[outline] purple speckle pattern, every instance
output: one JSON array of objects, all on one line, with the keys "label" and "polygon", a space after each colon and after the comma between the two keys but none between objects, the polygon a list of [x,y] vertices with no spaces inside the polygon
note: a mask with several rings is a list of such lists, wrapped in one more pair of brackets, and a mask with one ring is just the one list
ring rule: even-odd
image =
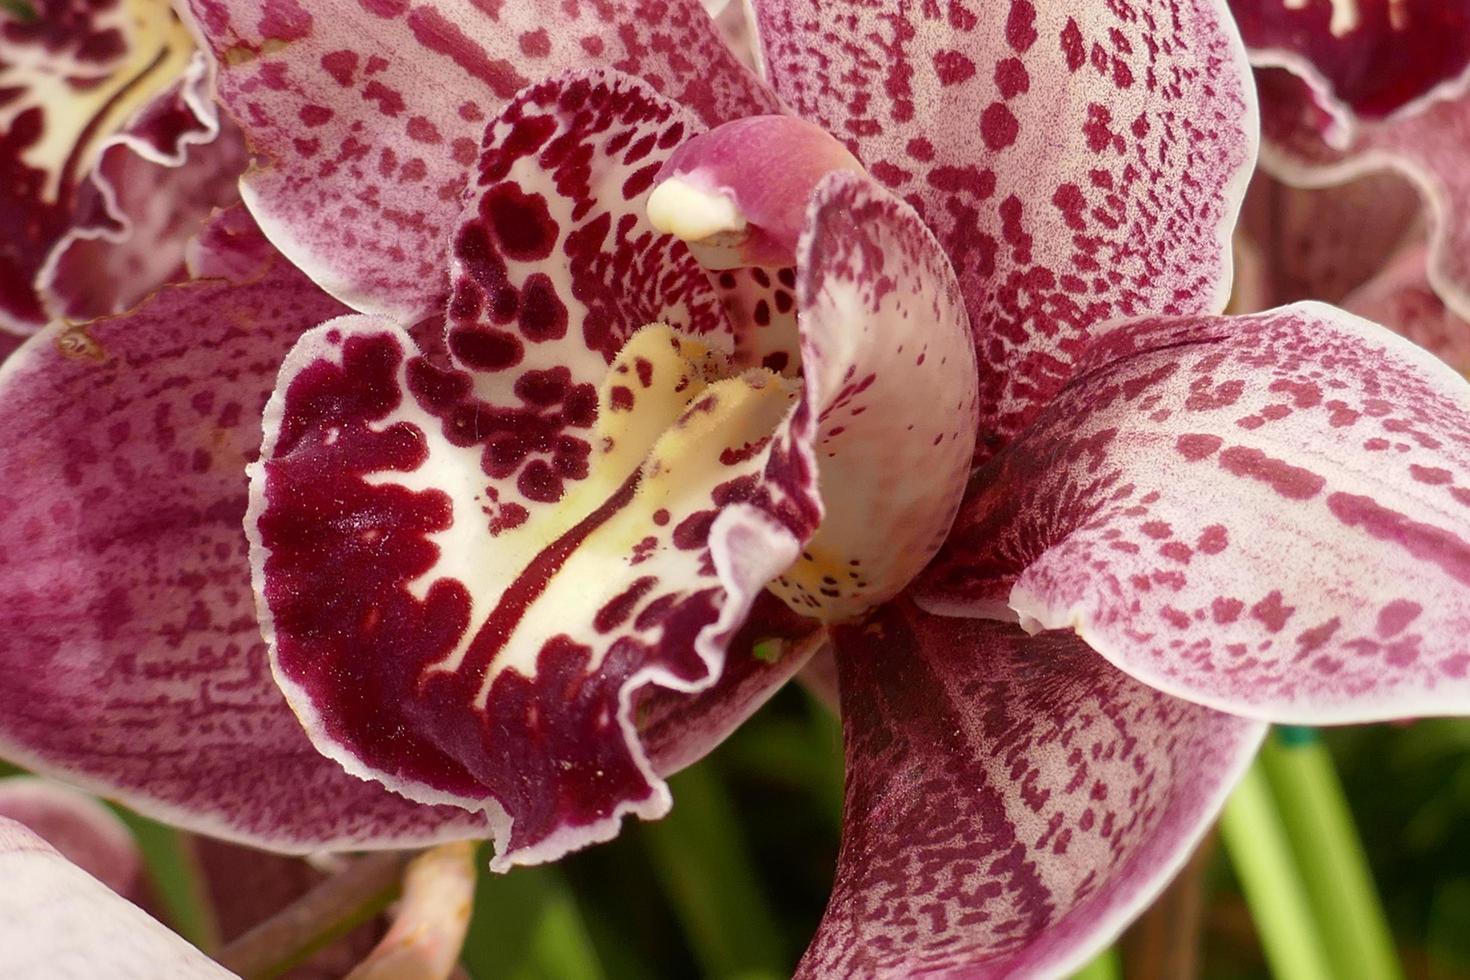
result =
[{"label": "purple speckle pattern", "polygon": [[323,287],[355,308],[412,322],[438,309],[448,288],[442,259],[486,123],[523,87],[568,69],[605,66],[642,78],[710,124],[754,112],[775,111],[774,98],[732,56],[697,0],[635,0],[574,4],[551,0],[456,0],[423,4],[405,0],[344,0],[306,5],[290,0],[190,0],[199,23],[220,65],[219,96],[266,165],[246,178],[243,190],[257,219],[274,242]]},{"label": "purple speckle pattern", "polygon": [[1137,320],[1102,336],[1078,377],[1015,444],[977,477],[946,552],[927,574],[923,594],[931,609],[961,612],[1010,607],[1031,627],[1075,628],[1096,649],[1134,676],[1180,696],[1250,716],[1311,724],[1463,712],[1470,701],[1470,606],[1470,392],[1460,375],[1385,329],[1321,304],[1303,303],[1247,317]]},{"label": "purple speckle pattern", "polygon": [[1079,967],[1155,897],[1204,833],[1258,744],[1265,727],[1174,698],[1123,675],[1070,634],[1050,633],[1031,638],[1012,624],[928,616],[905,603],[894,603],[866,624],[836,631],[847,768],[844,829],[834,892],[816,936],[797,970],[798,978],[939,976],[974,978],[1064,975]]},{"label": "purple speckle pattern", "polygon": [[[693,694],[716,683],[734,634],[765,582],[793,560],[820,516],[803,442],[810,430],[791,421],[791,384],[769,373],[718,382],[702,372],[733,345],[716,294],[681,243],[656,233],[642,214],[653,174],[697,120],[629,75],[573,73],[524,90],[492,124],[452,250],[453,288],[441,359],[383,318],[349,317],[325,325],[304,338],[287,360],[267,420],[264,462],[255,475],[255,562],[279,675],[318,746],[357,772],[422,800],[451,800],[492,813],[500,866],[544,860],[615,833],[623,814],[662,815],[668,796],[638,741],[631,699],[648,684]],[[754,707],[761,692],[746,687],[735,699]]]},{"label": "purple speckle pattern", "polygon": [[812,195],[797,252],[796,288],[805,396],[795,422],[795,431],[814,429],[810,461],[820,474],[823,510],[820,529],[796,563],[770,586],[794,608],[834,622],[853,617],[897,594],[939,549],[954,517],[969,474],[977,421],[976,367],[962,295],[942,250],[913,210],[862,175],[836,171],[824,178]]},{"label": "purple speckle pattern", "polygon": [[213,281],[165,289],[130,314],[74,328],[49,327],[6,363],[0,407],[0,542],[0,632],[7,640],[0,648],[0,756],[113,797],[180,826],[281,850],[401,846],[484,833],[483,818],[455,809],[420,806],[346,774],[312,747],[273,680],[255,613],[242,523],[248,499],[244,466],[258,452],[258,421],[281,359],[300,332],[343,308],[282,262],[249,286]]},{"label": "purple speckle pattern", "polygon": [[966,299],[981,369],[979,453],[987,457],[1023,426],[1072,373],[1091,329],[1106,319],[1125,315],[1215,313],[1224,306],[1229,283],[1229,233],[1254,157],[1254,115],[1243,58],[1222,3],[1211,0],[1173,0],[1087,5],[1027,0],[910,5],[901,9],[836,0],[754,0],[768,81],[794,110],[848,144],[878,182],[916,208],[948,254]]}]

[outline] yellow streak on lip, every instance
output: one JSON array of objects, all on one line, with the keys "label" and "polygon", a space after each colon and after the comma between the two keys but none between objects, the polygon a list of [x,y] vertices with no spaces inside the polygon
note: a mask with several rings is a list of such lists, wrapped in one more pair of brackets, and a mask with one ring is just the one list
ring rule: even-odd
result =
[{"label": "yellow streak on lip", "polygon": [[[20,154],[25,164],[48,175],[41,197],[48,203],[57,203],[69,172],[78,180],[92,169],[102,143],[126,123],[133,114],[182,74],[195,48],[187,29],[173,12],[167,0],[126,0],[117,28],[124,33],[128,49],[116,63],[102,67],[66,61],[61,55],[35,54],[0,71],[0,86],[17,85],[27,94],[0,112],[0,129],[24,111],[39,106],[45,109],[45,128],[38,141]],[[95,80],[96,84],[79,90],[68,83],[68,79]]]}]

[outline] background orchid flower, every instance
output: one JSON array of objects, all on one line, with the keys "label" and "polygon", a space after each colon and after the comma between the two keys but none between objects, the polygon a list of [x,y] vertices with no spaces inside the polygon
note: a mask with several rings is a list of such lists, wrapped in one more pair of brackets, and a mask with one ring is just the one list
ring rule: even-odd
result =
[{"label": "background orchid flower", "polygon": [[[829,640],[839,662],[848,768],[844,841],[832,900],[801,975],[1065,972],[1105,943],[1177,869],[1253,753],[1267,718],[1319,723],[1466,711],[1466,382],[1427,354],[1368,322],[1315,303],[1227,319],[1230,232],[1254,155],[1254,100],[1242,49],[1221,3],[1200,0],[1123,10],[1017,1],[977,13],[776,0],[754,3],[763,79],[744,71],[696,3],[599,5],[369,2],[321,7],[200,1],[195,12],[217,62],[219,95],[259,158],[241,192],[268,245],[239,211],[221,214],[194,254],[201,278],[85,328],[48,327],[4,371],[0,580],[9,589],[0,734],[6,753],[198,828],[286,849],[399,845],[478,835],[497,839],[496,867],[545,860],[615,833],[624,812],[657,817],[670,805],[662,776],[704,753]],[[683,196],[655,227],[649,197],[678,181]]]},{"label": "background orchid flower", "polygon": [[0,198],[0,328],[4,337],[24,337],[55,317],[79,320],[121,311],[182,270],[184,245],[210,210],[236,198],[235,182],[247,159],[238,133],[212,102],[209,61],[197,52],[188,28],[165,0],[110,0],[94,3],[22,0],[0,7],[0,173],[6,191]]},{"label": "background orchid flower", "polygon": [[1229,0],[1257,72],[1262,96],[1262,167],[1291,184],[1316,187],[1339,184],[1370,173],[1391,169],[1411,179],[1424,199],[1429,216],[1428,279],[1456,316],[1470,317],[1470,267],[1466,260],[1470,220],[1465,160],[1470,151],[1470,6],[1461,0],[1314,0],[1290,4],[1277,0]]}]

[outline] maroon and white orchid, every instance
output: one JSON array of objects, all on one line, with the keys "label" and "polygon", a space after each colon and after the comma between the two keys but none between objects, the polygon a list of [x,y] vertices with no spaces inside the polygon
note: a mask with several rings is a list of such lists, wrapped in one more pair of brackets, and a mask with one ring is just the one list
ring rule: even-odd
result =
[{"label": "maroon and white orchid", "polygon": [[1262,167],[1291,184],[1312,187],[1335,185],[1378,171],[1393,170],[1411,179],[1422,194],[1431,220],[1426,276],[1454,314],[1470,318],[1470,170],[1464,162],[1470,154],[1470,1],[1446,0],[1229,0],[1257,71],[1262,94]]},{"label": "maroon and white orchid", "polygon": [[0,580],[9,598],[0,614],[0,751],[190,827],[286,850],[418,844],[493,835],[497,867],[547,860],[616,833],[624,813],[657,818],[671,805],[662,777],[710,749],[826,643],[838,658],[848,771],[844,837],[832,903],[798,972],[803,976],[1064,973],[1109,941],[1178,868],[1251,758],[1269,718],[1317,724],[1470,710],[1470,385],[1435,358],[1375,324],[1318,303],[1229,318],[1230,235],[1255,155],[1255,90],[1224,0],[861,5],[841,0],[753,0],[758,75],[744,69],[697,1],[194,0],[223,103],[257,158],[240,187],[249,212],[223,211],[192,253],[198,280],[159,292],[127,315],[43,331],[0,372]]},{"label": "maroon and white orchid", "polygon": [[211,210],[236,198],[235,183],[247,160],[240,135],[212,101],[210,61],[197,50],[187,25],[165,0],[20,0],[0,6],[0,206],[0,349],[6,351],[53,319],[85,320],[127,309],[159,285],[182,274],[185,245]]}]

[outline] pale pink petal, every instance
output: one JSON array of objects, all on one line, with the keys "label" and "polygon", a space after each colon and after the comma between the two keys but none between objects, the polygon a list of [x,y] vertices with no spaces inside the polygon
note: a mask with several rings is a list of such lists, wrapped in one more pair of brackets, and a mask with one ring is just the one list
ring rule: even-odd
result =
[{"label": "pale pink petal", "polygon": [[0,818],[0,944],[0,968],[7,976],[88,979],[102,976],[154,980],[206,980],[233,976],[152,918],[58,854],[45,841],[18,823]]},{"label": "pale pink petal", "polygon": [[14,776],[0,780],[0,817],[20,823],[41,837],[64,857],[120,895],[132,895],[137,885],[142,865],[142,856],[129,829],[115,813],[96,799],[52,781],[32,776]]},{"label": "pale pink petal", "polygon": [[0,591],[6,599],[0,609],[0,754],[184,827],[285,850],[414,844],[481,832],[483,820],[460,811],[423,808],[349,776],[313,749],[275,686],[254,612],[242,521],[248,500],[244,466],[257,453],[260,415],[282,357],[301,330],[344,309],[281,261],[271,274],[246,287],[213,281],[165,289],[132,313],[70,329],[50,326],[8,361],[0,381]]},{"label": "pale pink petal", "polygon": [[89,180],[78,189],[72,226],[55,245],[38,276],[39,290],[50,315],[80,321],[126,310],[163,283],[184,277],[185,249],[214,209],[239,201],[237,182],[248,161],[241,133],[211,105],[209,59],[197,52],[185,76],[141,110],[122,131],[104,144]]},{"label": "pale pink petal", "polygon": [[1159,892],[1190,854],[1259,745],[1265,726],[1194,705],[1145,686],[1112,667],[1069,633],[1029,637],[1013,625],[929,616],[895,604],[867,624],[838,630],[847,769],[843,838],[834,890],[819,931],[796,973],[800,978],[950,976],[968,978],[1067,975],[1108,944]]},{"label": "pale pink petal", "polygon": [[[746,332],[781,337],[787,329],[772,316],[794,316],[803,380],[815,409],[816,441],[811,463],[820,473],[824,512],[821,529],[798,563],[771,587],[794,607],[833,622],[852,617],[896,595],[931,558],[947,534],[973,457],[978,407],[975,359],[964,302],[948,258],[916,213],[869,178],[836,139],[809,123],[784,116],[761,116],[731,122],[683,143],[664,164],[649,204],[650,221],[685,239],[704,265],[717,269],[732,261],[772,295],[757,301],[749,317],[735,316],[737,358],[770,364],[769,340],[748,346]],[[723,296],[729,307],[738,287]],[[932,402],[914,395],[932,392]]]},{"label": "pale pink petal", "polygon": [[522,87],[570,68],[604,66],[640,76],[709,123],[774,108],[774,100],[728,51],[698,0],[635,0],[574,4],[556,0],[432,0],[339,0],[306,4],[294,0],[190,0],[220,67],[219,98],[244,129],[263,166],[246,177],[242,190],[260,225],[281,250],[326,289],[354,308],[411,322],[440,309],[449,286],[444,256],[486,123]]},{"label": "pale pink petal", "polygon": [[[180,106],[175,80],[186,71],[193,47],[189,34],[165,0],[140,0],[134,3],[38,3],[31,18],[22,18],[7,9],[0,13],[0,213],[0,326],[14,332],[34,332],[56,313],[44,292],[43,270],[56,247],[78,228],[95,224],[95,193],[90,178],[112,136],[142,114],[172,115],[175,125],[166,131],[154,129],[154,145],[135,150],[143,158],[127,164],[165,183],[174,179],[165,173],[184,159],[187,144],[212,141],[216,130],[214,109],[202,97]],[[160,280],[129,284],[141,289],[157,286]]]},{"label": "pale pink petal", "polygon": [[[455,243],[447,363],[423,353],[407,332],[382,319],[348,316],[308,334],[290,355],[267,415],[263,465],[254,472],[253,554],[278,676],[318,747],[350,769],[420,799],[486,809],[495,819],[499,867],[545,860],[616,833],[623,813],[660,817],[670,802],[637,737],[632,698],[647,684],[692,694],[715,684],[728,644],[766,582],[792,562],[820,516],[810,466],[778,428],[790,428],[796,384],[764,370],[728,373],[721,366],[732,341],[706,276],[678,241],[655,233],[642,212],[657,169],[698,121],[630,76],[594,73],[546,82],[523,92],[495,121]],[[707,727],[693,723],[689,735],[707,747]]]},{"label": "pale pink petal", "polygon": [[1138,320],[1103,335],[1081,375],[1002,458],[978,475],[947,552],[929,573],[926,600],[933,610],[997,615],[1008,603],[1024,624],[1044,628],[1072,628],[1117,666],[1164,691],[1241,714],[1309,725],[1462,712],[1470,707],[1470,384],[1441,362],[1381,327],[1321,304],[1303,303],[1248,317]]},{"label": "pale pink petal", "polygon": [[1470,322],[1449,309],[1432,288],[1427,275],[1428,250],[1421,244],[1407,247],[1385,265],[1378,276],[1355,291],[1343,301],[1344,307],[1357,315],[1381,323],[1437,356],[1461,374],[1470,375]]},{"label": "pale pink petal", "polygon": [[838,0],[754,0],[764,63],[771,84],[793,109],[847,143],[876,179],[917,209],[950,256],[965,295],[982,367],[980,453],[987,457],[1023,426],[1071,375],[1093,325],[1119,315],[1217,312],[1229,295],[1229,233],[1254,160],[1255,112],[1244,56],[1222,1],[1156,0],[1125,5],[1002,0],[981,4],[907,4],[896,8]]}]

